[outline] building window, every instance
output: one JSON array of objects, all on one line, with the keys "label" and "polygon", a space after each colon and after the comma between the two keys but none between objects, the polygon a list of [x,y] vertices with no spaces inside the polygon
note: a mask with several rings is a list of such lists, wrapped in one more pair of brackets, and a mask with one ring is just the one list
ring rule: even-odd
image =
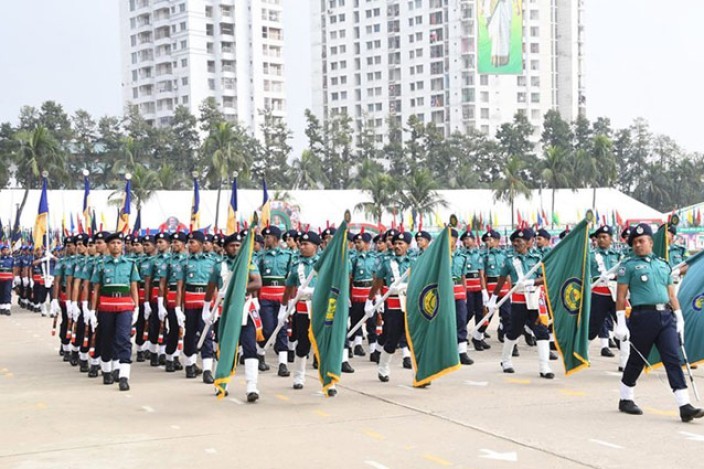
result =
[{"label": "building window", "polygon": [[189,84],[188,77],[182,77],[182,84],[183,86],[187,86]]},{"label": "building window", "polygon": [[182,96],[182,104],[188,104],[189,100],[189,99],[188,95],[184,95],[186,96]]}]

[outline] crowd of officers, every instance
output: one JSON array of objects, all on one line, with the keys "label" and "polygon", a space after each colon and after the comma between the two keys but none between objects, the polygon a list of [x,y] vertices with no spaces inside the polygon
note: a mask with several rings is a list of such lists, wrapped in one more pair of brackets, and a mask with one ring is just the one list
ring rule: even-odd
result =
[{"label": "crowd of officers", "polygon": [[[10,314],[11,289],[15,288],[22,308],[61,319],[59,334],[62,359],[94,379],[101,372],[104,385],[119,383],[119,390],[128,390],[134,340],[137,362],[146,362],[153,367],[163,366],[167,373],[185,370],[185,378],[201,377],[203,383],[213,383],[217,325],[207,328],[222,312],[211,308],[217,294],[224,295],[224,281],[233,267],[247,230],[227,236],[198,232],[155,233],[139,237],[106,232],[68,236],[51,256],[41,246],[23,247],[12,255],[9,245],[0,245],[0,314]],[[523,335],[526,345],[538,347],[539,376],[548,380],[554,377],[548,361],[558,359],[545,306],[540,269],[533,269],[552,248],[552,235],[545,229],[518,228],[507,237],[511,244],[503,246],[501,233],[489,228],[483,234],[451,228],[452,264],[457,326],[457,350],[461,364],[471,366],[470,349],[477,353],[490,348],[487,313],[499,310],[498,340],[502,343],[501,370],[514,374],[513,357],[519,356],[517,341]],[[289,364],[293,364],[293,388],[304,387],[306,366],[311,347],[308,334],[310,303],[316,280],[306,282],[319,255],[336,232],[335,227],[317,231],[282,230],[269,225],[257,233],[248,282],[239,357],[245,368],[247,401],[258,400],[257,374],[271,369],[265,358],[267,341],[273,343],[277,361],[277,376],[290,377]],[[374,236],[363,230],[349,234],[351,287],[350,326],[363,322],[349,339],[341,371],[353,374],[350,358],[367,356],[377,364],[378,379],[385,383],[390,380],[392,356],[401,348],[403,368],[411,368],[410,352],[407,346],[403,305],[406,272],[433,241],[430,232],[392,229]],[[604,224],[592,232],[591,269],[594,282],[589,339],[599,338],[602,357],[614,357],[611,348],[619,348],[619,369],[630,373],[620,402],[632,402],[632,389],[644,363],[629,358],[631,349],[617,302],[618,278],[634,253],[630,245],[647,225],[627,228],[620,235]],[[670,226],[670,266],[678,265],[686,255],[686,249],[674,243],[675,228]],[[686,389],[683,378],[673,386],[673,390]],[[622,411],[637,413],[633,407],[620,405]],[[379,307],[382,294],[386,297],[383,307]],[[198,349],[202,334],[208,335]],[[673,279],[678,282],[684,268]]]}]

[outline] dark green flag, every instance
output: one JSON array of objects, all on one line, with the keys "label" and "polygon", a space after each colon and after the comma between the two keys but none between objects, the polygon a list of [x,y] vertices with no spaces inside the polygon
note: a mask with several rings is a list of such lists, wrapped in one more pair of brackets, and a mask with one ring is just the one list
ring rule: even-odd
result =
[{"label": "dark green flag", "polygon": [[240,250],[235,259],[231,277],[222,304],[222,315],[219,320],[218,333],[218,343],[216,353],[218,360],[214,384],[216,388],[218,400],[225,397],[226,384],[230,381],[235,372],[237,362],[236,358],[242,326],[244,306],[254,243],[254,230],[249,229]]},{"label": "dark green flag", "polygon": [[546,302],[552,319],[556,345],[562,357],[566,375],[570,375],[589,365],[588,350],[588,341],[591,295],[591,275],[589,259],[589,224],[586,218],[578,224],[562,241],[544,257],[542,264]]},{"label": "dark green flag", "polygon": [[666,223],[661,225],[657,231],[653,236],[653,252],[656,256],[660,257],[669,263],[669,246],[667,234],[667,230],[668,224]]},{"label": "dark green flag", "polygon": [[310,339],[318,364],[318,371],[323,390],[326,395],[329,388],[340,380],[343,350],[345,346],[349,311],[349,283],[350,279],[349,260],[349,252],[347,242],[347,222],[343,221],[330,242],[320,256],[314,268],[317,273],[317,278],[311,304],[311,322],[309,332]]},{"label": "dark green flag", "polygon": [[449,228],[445,228],[433,241],[422,256],[418,257],[410,272],[405,307],[406,334],[415,373],[413,386],[423,386],[437,378],[460,368],[457,346],[457,331],[454,292],[451,270],[451,257]]}]

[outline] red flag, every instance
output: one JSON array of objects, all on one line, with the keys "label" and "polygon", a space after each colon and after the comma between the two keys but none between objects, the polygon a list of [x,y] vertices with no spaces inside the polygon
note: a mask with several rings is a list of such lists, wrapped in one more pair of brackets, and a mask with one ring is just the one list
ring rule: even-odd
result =
[{"label": "red flag", "polygon": [[618,226],[620,227],[624,226],[622,225],[624,224],[619,212],[617,210],[615,211],[616,215],[616,221]]},{"label": "red flag", "polygon": [[519,210],[517,210],[517,216],[518,226],[521,226],[523,223],[523,219]]}]

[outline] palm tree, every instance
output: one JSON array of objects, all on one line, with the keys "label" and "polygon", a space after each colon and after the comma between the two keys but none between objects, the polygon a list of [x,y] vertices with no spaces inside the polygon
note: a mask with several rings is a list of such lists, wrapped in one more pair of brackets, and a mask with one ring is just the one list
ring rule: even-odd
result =
[{"label": "palm tree", "polygon": [[497,201],[501,200],[506,201],[510,204],[511,210],[511,224],[514,225],[514,201],[520,194],[530,199],[531,191],[526,184],[520,175],[523,168],[523,164],[517,156],[511,156],[508,160],[504,168],[504,177],[496,180],[493,187],[494,191],[494,199]]},{"label": "palm tree", "polygon": [[[157,172],[150,169],[141,164],[137,164],[131,168],[131,197],[138,211],[144,206],[157,190],[162,188]],[[122,188],[113,192],[108,196],[109,204],[113,206],[121,206],[124,189]],[[113,181],[113,186],[118,187],[123,183],[123,179]]]},{"label": "palm tree", "polygon": [[173,165],[169,164],[162,164],[157,171],[158,186],[166,190],[182,190],[189,187],[190,181],[184,173],[177,171]]},{"label": "palm tree", "polygon": [[380,172],[371,175],[361,181],[360,185],[362,190],[368,192],[371,198],[371,202],[363,202],[359,203],[354,207],[355,211],[362,211],[368,216],[372,216],[376,223],[380,225],[382,216],[384,212],[390,212],[389,207],[394,203],[396,190],[394,179],[387,174]]},{"label": "palm tree", "polygon": [[291,167],[294,183],[294,189],[317,189],[327,186],[327,178],[322,169],[322,165],[320,160],[316,154],[307,149],[302,152],[300,159],[293,160]]},{"label": "palm tree", "polygon": [[50,177],[62,184],[67,178],[65,154],[59,149],[59,145],[48,130],[41,125],[30,131],[19,131],[14,137],[19,146],[15,155],[15,159],[17,166],[16,179],[25,189],[22,201],[18,210],[18,216],[20,216],[25,206],[29,190],[38,187],[42,172],[47,171]]},{"label": "palm tree", "polygon": [[555,197],[555,190],[559,188],[574,188],[576,187],[572,179],[573,171],[570,167],[567,153],[563,149],[553,146],[549,146],[545,152],[545,159],[541,161],[541,175],[542,181],[546,183],[547,187],[551,188],[553,192],[551,207],[551,212],[554,213]]},{"label": "palm tree", "polygon": [[426,214],[431,213],[438,207],[447,207],[448,203],[437,191],[437,183],[429,171],[424,169],[419,169],[411,174],[407,182],[409,189],[404,191],[401,195],[401,208],[404,210],[415,210],[421,218]]}]

